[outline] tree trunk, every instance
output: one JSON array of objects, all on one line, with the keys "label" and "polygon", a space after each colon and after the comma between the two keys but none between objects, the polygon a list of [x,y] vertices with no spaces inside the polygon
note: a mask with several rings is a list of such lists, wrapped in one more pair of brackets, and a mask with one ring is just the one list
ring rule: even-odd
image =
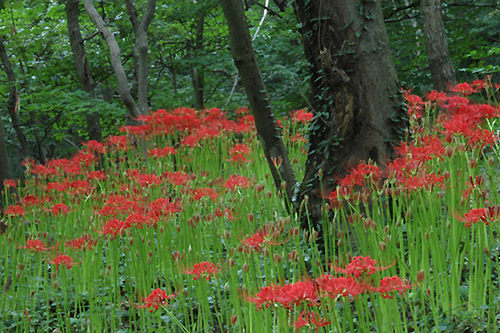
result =
[{"label": "tree trunk", "polygon": [[12,124],[20,144],[22,156],[25,158],[29,155],[28,146],[27,140],[25,135],[21,128],[17,106],[18,97],[17,93],[15,76],[4,45],[4,38],[0,36],[0,58],[5,69],[5,70],[9,84],[9,94],[7,104],[8,111],[11,118]]},{"label": "tree trunk", "polygon": [[[298,203],[308,197],[308,202],[310,222],[316,230],[321,231],[321,209],[324,198],[335,186],[337,177],[341,177],[361,160],[371,160],[382,163],[393,156],[392,145],[397,142],[396,122],[401,122],[404,117],[401,92],[392,60],[387,36],[379,3],[375,1],[363,2],[363,6],[359,6],[358,2],[345,0],[326,1],[316,0],[297,0],[294,5],[302,36],[306,56],[310,64],[313,118],[309,135],[309,148],[305,174],[299,190]],[[323,174],[323,178],[320,182],[319,174]]]},{"label": "tree trunk", "polygon": [[[244,11],[242,0],[222,0],[221,2],[224,15],[227,21],[230,37],[231,51],[237,68],[247,95],[254,116],[257,133],[270,168],[272,176],[278,191],[287,195],[288,200],[293,200],[296,182],[295,176],[290,164],[286,150],[271,107],[270,100],[257,63],[255,53],[253,49]],[[278,170],[275,163],[280,164]],[[282,182],[285,182],[284,187],[282,189]]]},{"label": "tree trunk", "polygon": [[129,119],[134,123],[141,114],[141,112],[131,95],[125,71],[121,61],[120,49],[113,34],[109,29],[104,21],[95,8],[92,0],[84,0],[84,5],[90,18],[105,40],[109,48],[110,52],[111,63],[117,80],[121,98],[128,112]]},{"label": "tree trunk", "polygon": [[[88,94],[91,99],[95,99],[95,85],[88,63],[85,51],[83,39],[80,31],[79,20],[79,0],[68,0],[66,4],[66,11],[68,32],[77,76],[81,84],[84,91]],[[90,140],[102,141],[102,137],[99,113],[95,111],[91,111],[86,113],[87,130],[89,135]]]},{"label": "tree trunk", "polygon": [[154,16],[156,5],[156,0],[149,0],[148,3],[145,14],[140,22],[137,10],[130,0],[126,0],[127,10],[134,29],[135,35],[134,57],[137,63],[137,76],[138,98],[140,113],[142,114],[146,114],[148,110],[148,97],[147,93],[148,75],[148,62],[147,58],[148,52],[148,28]]},{"label": "tree trunk", "polygon": [[[200,110],[204,108],[204,70],[203,65],[199,65],[193,64],[191,70],[191,74],[192,82],[195,98],[195,108]],[[197,25],[195,39],[194,44],[194,48],[189,47],[189,50],[193,50],[191,56],[195,57],[199,56],[203,48],[204,30],[205,14],[201,12],[201,16],[197,20]]]},{"label": "tree trunk", "polygon": [[455,72],[450,58],[448,45],[442,15],[442,5],[441,0],[422,0],[421,4],[421,8],[423,19],[423,28],[426,47],[426,51],[430,68],[433,83],[436,90],[443,91],[449,91],[451,87],[456,84]]},{"label": "tree trunk", "polygon": [[0,116],[0,212],[4,211],[3,210],[3,194],[4,188],[3,183],[5,179],[12,179],[12,174],[10,164],[8,157],[8,153],[5,139],[5,135],[3,122]]}]

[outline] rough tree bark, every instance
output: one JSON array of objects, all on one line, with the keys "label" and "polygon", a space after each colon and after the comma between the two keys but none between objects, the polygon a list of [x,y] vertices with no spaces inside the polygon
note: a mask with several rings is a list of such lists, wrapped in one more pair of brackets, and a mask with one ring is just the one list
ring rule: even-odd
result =
[{"label": "rough tree bark", "polygon": [[[257,132],[270,168],[273,179],[278,190],[286,194],[289,200],[293,200],[296,182],[295,176],[288,158],[288,154],[281,138],[280,132],[277,126],[276,120],[272,112],[269,96],[267,92],[257,63],[250,36],[244,12],[243,4],[241,0],[221,0],[223,12],[227,22],[230,36],[231,51],[249,101],[254,116]],[[279,163],[279,170],[275,167]]]},{"label": "rough tree bark", "polygon": [[[84,91],[93,99],[95,98],[95,85],[88,63],[83,40],[80,30],[79,19],[79,6],[80,0],[68,0],[66,4],[66,12],[68,33],[71,46],[76,73]],[[102,137],[99,114],[97,111],[86,112],[87,129],[90,140],[102,141]]]},{"label": "rough tree bark", "polygon": [[22,130],[19,118],[19,114],[17,112],[17,95],[16,82],[13,70],[8,56],[6,50],[4,46],[4,38],[0,36],[0,58],[6,73],[9,84],[9,92],[7,104],[8,111],[12,122],[13,127],[20,144],[22,156],[27,157],[29,153],[27,139]]},{"label": "rough tree bark", "polygon": [[441,0],[421,0],[421,8],[423,19],[423,29],[427,55],[434,87],[436,90],[447,91],[456,84],[455,72],[450,58],[448,45],[442,15],[442,4]]},{"label": "rough tree bark", "polygon": [[135,34],[134,59],[136,59],[137,67],[137,76],[138,98],[139,109],[141,114],[146,114],[148,110],[147,82],[148,78],[148,61],[147,57],[148,53],[148,28],[154,16],[156,5],[156,0],[149,0],[147,6],[146,11],[142,19],[139,22],[139,16],[136,8],[130,0],[125,0],[128,14],[133,26]]},{"label": "rough tree bark", "polygon": [[[321,227],[321,209],[324,197],[336,184],[337,177],[341,177],[361,160],[372,160],[380,164],[393,156],[393,143],[398,141],[397,122],[402,122],[404,117],[401,92],[392,60],[381,9],[378,1],[363,1],[362,7],[358,1],[340,0],[331,1],[311,0],[295,0],[294,6],[301,32],[306,56],[310,64],[313,118],[309,135],[309,148],[305,176],[299,189],[298,202],[308,197],[310,223],[318,231]],[[321,182],[319,174],[324,174]]]},{"label": "rough tree bark", "polygon": [[110,52],[111,63],[117,80],[120,94],[122,101],[127,109],[129,118],[130,121],[134,122],[141,114],[141,112],[131,95],[126,74],[121,61],[120,49],[113,34],[109,29],[104,21],[95,8],[92,0],[83,0],[85,8],[90,18],[105,40],[109,48]]}]

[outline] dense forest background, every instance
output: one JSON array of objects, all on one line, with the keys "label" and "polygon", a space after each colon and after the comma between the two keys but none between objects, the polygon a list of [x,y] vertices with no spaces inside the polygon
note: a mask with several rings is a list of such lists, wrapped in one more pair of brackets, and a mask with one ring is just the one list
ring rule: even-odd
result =
[{"label": "dense forest background", "polygon": [[[16,178],[22,175],[21,162],[28,157],[42,163],[52,158],[66,157],[79,148],[81,142],[89,140],[88,116],[98,114],[103,136],[114,134],[127,122],[127,112],[120,96],[119,86],[111,63],[109,48],[84,8],[78,1],[5,0],[0,2],[0,41],[3,46],[2,69],[0,73],[0,112],[10,161]],[[218,0],[190,1],[158,1],[154,16],[148,28],[147,109],[152,110],[185,106],[199,109],[216,107],[231,111],[248,104],[231,55],[228,28]],[[292,110],[309,107],[311,102],[310,76],[298,24],[292,6],[284,6],[278,1],[246,1],[246,13],[259,65],[276,113],[283,115]],[[500,82],[500,2],[496,0],[456,0],[442,2],[442,11],[451,60],[459,83],[493,75],[493,82]],[[394,63],[402,87],[420,93],[433,89],[424,40],[421,1],[401,0],[385,1],[381,2]],[[136,43],[137,27],[133,22],[134,12],[125,5],[131,1],[94,1],[95,8],[114,35],[121,51],[120,56],[132,98],[139,99],[139,70]],[[85,54],[77,61],[71,43],[75,36],[68,33],[70,16],[68,5],[77,3],[77,21]],[[75,61],[85,62],[91,85],[91,93],[82,84]],[[135,1],[136,20],[146,13],[147,1]],[[362,11],[363,0],[358,4]]]}]

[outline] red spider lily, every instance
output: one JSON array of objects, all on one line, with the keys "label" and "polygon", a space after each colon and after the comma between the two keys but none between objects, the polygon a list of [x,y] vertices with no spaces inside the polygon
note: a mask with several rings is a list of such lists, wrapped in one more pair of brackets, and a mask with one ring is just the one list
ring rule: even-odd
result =
[{"label": "red spider lily", "polygon": [[57,216],[60,214],[64,214],[64,215],[68,213],[69,209],[65,204],[61,203],[56,203],[50,210],[46,210],[50,212],[55,216]]},{"label": "red spider lily", "polygon": [[363,275],[369,276],[373,274],[378,271],[382,271],[391,267],[391,266],[382,267],[376,266],[377,260],[372,259],[368,256],[364,257],[360,256],[356,256],[351,259],[351,261],[345,269],[334,267],[333,268],[335,271],[340,272],[353,277],[358,278]]},{"label": "red spider lily", "polygon": [[105,152],[105,148],[103,144],[99,142],[94,140],[90,140],[90,141],[83,143],[82,145],[86,147],[88,152],[96,152],[102,154],[106,153]]},{"label": "red spider lily", "polygon": [[456,85],[452,90],[454,92],[459,92],[464,96],[469,96],[474,93],[476,93],[479,91],[474,86],[467,82],[463,82]]},{"label": "red spider lily", "polygon": [[408,157],[419,162],[425,162],[431,160],[436,157],[442,160],[442,156],[444,155],[446,151],[440,138],[435,136],[425,135],[427,136],[420,137],[418,141],[418,147],[415,142],[409,145],[406,143],[402,142],[400,146],[394,149],[398,154],[403,157]]},{"label": "red spider lily", "polygon": [[237,188],[248,188],[249,184],[249,182],[247,178],[243,176],[235,175],[231,175],[227,180],[223,186],[225,188],[229,190],[233,190]]},{"label": "red spider lily", "polygon": [[204,188],[198,188],[194,190],[193,195],[194,200],[198,201],[202,199],[201,198],[205,197],[209,197],[214,203],[218,197],[218,195],[213,189],[206,187]]},{"label": "red spider lily", "polygon": [[177,295],[176,293],[168,295],[167,296],[166,291],[162,290],[160,288],[153,290],[150,295],[143,300],[144,304],[137,305],[137,308],[149,308],[149,312],[154,312],[152,311],[157,310],[162,306],[166,306],[169,300],[173,298]]},{"label": "red spider lily", "polygon": [[200,140],[200,137],[197,135],[193,134],[187,136],[183,139],[180,141],[181,146],[186,146],[192,148],[197,147]]},{"label": "red spider lily", "polygon": [[138,174],[134,176],[134,180],[142,187],[154,186],[160,184],[162,181],[161,177],[158,176],[153,174]]},{"label": "red spider lily", "polygon": [[21,205],[10,205],[4,210],[4,214],[11,216],[24,216],[25,211]]},{"label": "red spider lily", "polygon": [[100,170],[96,170],[98,171],[91,171],[87,173],[87,175],[88,179],[93,180],[103,180],[107,178],[106,174],[102,171]]},{"label": "red spider lily", "polygon": [[97,231],[99,233],[103,235],[107,238],[109,234],[113,240],[114,239],[119,235],[123,234],[123,232],[127,229],[131,227],[131,225],[125,221],[115,219],[111,219],[102,226],[101,230]]},{"label": "red spider lily", "polygon": [[464,217],[459,216],[456,218],[464,223],[465,228],[470,228],[472,224],[476,224],[478,222],[482,222],[487,225],[494,220],[500,220],[500,206],[491,206],[487,208],[475,208],[468,211],[470,212],[465,213]]},{"label": "red spider lily", "polygon": [[441,103],[447,100],[448,97],[446,93],[444,92],[434,90],[432,91],[427,93],[426,96],[427,101],[432,102],[436,102]]},{"label": "red spider lily", "polygon": [[471,176],[469,176],[469,182],[466,183],[467,187],[467,189],[463,192],[462,197],[463,201],[464,200],[468,199],[471,192],[473,191],[477,191],[481,192],[482,188],[484,184],[484,178],[479,175],[478,175],[474,178]]},{"label": "red spider lily", "polygon": [[403,92],[404,98],[407,100],[408,104],[408,108],[407,112],[410,119],[418,119],[422,118],[422,113],[424,102],[423,102],[421,97],[416,95],[411,94],[411,90],[408,90]]},{"label": "red spider lily", "polygon": [[249,149],[246,145],[242,144],[236,144],[231,150],[230,152],[231,156],[230,161],[234,162],[232,163],[237,163],[241,165],[242,163],[246,162],[249,155]]},{"label": "red spider lily", "polygon": [[160,157],[164,157],[177,154],[177,152],[175,149],[175,148],[167,146],[167,147],[156,149],[150,149],[147,154],[149,155],[147,156]]},{"label": "red spider lily", "polygon": [[262,228],[258,229],[258,231],[254,234],[241,241],[244,246],[248,249],[252,249],[259,253],[261,246],[270,245],[282,245],[285,241],[281,242],[277,242],[274,240],[278,237],[283,233],[283,229],[273,225],[269,224],[265,224]]},{"label": "red spider lily", "polygon": [[362,283],[358,282],[355,278],[351,277],[335,277],[328,274],[324,274],[316,279],[316,285],[318,290],[322,295],[324,294],[330,298],[335,299],[339,296],[343,296],[345,297],[349,296],[354,297],[358,295],[367,291],[367,286]]},{"label": "red spider lily", "polygon": [[11,188],[9,187],[16,188],[17,186],[17,182],[15,180],[11,179],[4,179],[3,184],[3,185],[6,189]]},{"label": "red spider lily", "polygon": [[62,183],[54,182],[48,182],[45,188],[46,191],[50,191],[55,190],[61,193],[65,191],[67,189],[68,185],[66,182]]},{"label": "red spider lily", "polygon": [[133,200],[128,198],[121,195],[110,195],[104,207],[99,210],[98,213],[99,215],[108,216],[116,216],[120,213],[125,214],[134,213],[132,212],[141,213],[145,210],[138,200]]},{"label": "red spider lily", "polygon": [[195,280],[199,280],[201,278],[205,278],[207,281],[212,277],[210,276],[218,274],[219,270],[220,270],[218,266],[213,263],[209,262],[200,262],[200,263],[193,264],[195,265],[190,269],[186,269],[182,271],[186,274],[188,274],[193,275],[193,279]]},{"label": "red spider lily", "polygon": [[163,174],[163,176],[168,179],[166,180],[170,183],[171,183],[176,186],[182,186],[187,185],[190,180],[190,176],[184,172],[182,171],[168,172],[168,171]]},{"label": "red spider lily", "polygon": [[306,110],[301,109],[295,111],[290,114],[291,116],[292,121],[296,122],[300,122],[305,125],[311,121],[313,117],[313,115],[311,112],[307,112]]},{"label": "red spider lily", "polygon": [[290,141],[295,143],[299,142],[306,143],[307,141],[303,134],[298,133],[296,134],[295,135],[295,136],[290,137]]},{"label": "red spider lily", "polygon": [[135,227],[142,230],[145,224],[147,226],[155,224],[155,222],[151,217],[138,213],[134,213],[126,218],[125,225],[130,228]]},{"label": "red spider lily", "polygon": [[32,206],[40,203],[39,199],[36,197],[32,195],[26,195],[22,200],[22,204],[26,206]]},{"label": "red spider lily", "polygon": [[300,304],[302,302],[309,303],[309,305],[315,304],[317,301],[316,287],[314,281],[309,280],[304,282],[300,281],[282,286],[273,284],[262,288],[255,296],[241,294],[245,300],[256,304],[256,309],[258,310],[262,309],[262,306],[269,307],[270,305],[279,304],[289,309],[296,305]]},{"label": "red spider lily", "polygon": [[57,272],[59,269],[59,265],[63,265],[66,266],[67,269],[69,269],[74,265],[73,260],[70,256],[61,254],[59,255],[58,255],[52,260],[47,261],[51,264],[55,265]]},{"label": "red spider lily", "polygon": [[42,253],[46,251],[52,250],[56,248],[58,244],[57,243],[52,247],[47,247],[44,245],[42,240],[36,239],[30,239],[26,241],[26,246],[19,246],[20,249],[26,249],[30,251],[38,252]]},{"label": "red spider lily", "polygon": [[126,151],[130,149],[129,140],[127,136],[109,136],[106,141],[106,146],[116,151]]},{"label": "red spider lily", "polygon": [[315,332],[318,332],[320,327],[325,327],[331,324],[332,323],[328,321],[327,322],[325,318],[320,318],[319,314],[318,314],[313,311],[308,312],[305,310],[300,313],[298,318],[297,319],[293,324],[296,330],[298,330],[303,327],[308,326],[315,326],[316,328]]},{"label": "red spider lily", "polygon": [[338,183],[341,186],[356,186],[354,185],[363,186],[367,179],[373,184],[377,183],[381,179],[381,175],[378,167],[374,165],[368,164],[364,161],[362,161],[354,168],[344,178],[339,180]]},{"label": "red spider lily", "polygon": [[170,201],[170,198],[158,198],[149,205],[148,210],[148,217],[152,218],[153,220],[158,221],[161,217],[166,216],[171,216],[174,214],[182,211],[182,207],[179,203]]},{"label": "red spider lily", "polygon": [[410,289],[414,286],[406,282],[402,281],[400,277],[396,276],[389,276],[391,277],[386,277],[381,280],[379,287],[375,288],[371,288],[372,291],[380,292],[383,298],[387,298],[391,299],[394,298],[388,294],[394,291],[399,291],[401,295],[406,292],[406,290]]},{"label": "red spider lily", "polygon": [[404,188],[410,191],[421,189],[426,189],[431,190],[437,185],[443,186],[444,176],[438,175],[432,173],[426,174],[424,169],[420,174],[412,176],[410,175],[404,175],[398,178],[398,182],[402,184]]},{"label": "red spider lily", "polygon": [[84,251],[88,249],[92,251],[93,247],[97,244],[97,241],[92,239],[90,235],[85,234],[80,237],[75,239],[66,241],[64,245],[69,248],[82,250]]}]

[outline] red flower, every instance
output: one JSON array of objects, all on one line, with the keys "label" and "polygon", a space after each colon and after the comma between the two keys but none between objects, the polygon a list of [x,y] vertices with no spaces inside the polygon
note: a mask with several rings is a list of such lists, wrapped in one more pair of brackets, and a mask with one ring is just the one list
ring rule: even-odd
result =
[{"label": "red flower", "polygon": [[291,113],[291,117],[292,121],[296,122],[300,122],[305,125],[306,124],[312,120],[313,116],[313,114],[302,109],[298,110],[294,111],[296,112]]},{"label": "red flower", "polygon": [[330,325],[331,323],[324,318],[320,318],[318,314],[313,311],[308,312],[307,313],[305,309],[303,312],[301,312],[299,316],[293,325],[295,326],[296,330],[298,330],[303,327],[308,326],[312,326],[313,324],[316,328],[315,332],[318,332],[320,327],[324,327]]},{"label": "red flower", "polygon": [[237,163],[241,165],[242,163],[246,162],[249,155],[249,149],[246,145],[242,144],[236,144],[231,150],[230,152],[231,156],[230,161],[234,162],[232,163]]},{"label": "red flower", "polygon": [[476,223],[481,221],[487,225],[492,221],[500,218],[500,206],[491,206],[487,208],[476,208],[472,209],[468,212],[462,217],[458,216],[457,219],[465,223],[464,224],[465,228],[470,228],[472,224],[476,224]]},{"label": "red flower", "polygon": [[194,190],[194,200],[200,201],[199,200],[204,197],[209,197],[214,203],[218,197],[218,195],[213,189],[206,187],[204,188],[198,188]]},{"label": "red flower", "polygon": [[162,148],[158,149],[150,149],[148,152],[148,156],[159,157],[165,157],[170,155],[177,154],[177,152],[175,149],[175,148],[167,146],[167,147]]},{"label": "red flower", "polygon": [[47,210],[53,213],[55,217],[56,216],[59,214],[67,214],[69,210],[69,209],[65,204],[61,203],[57,203],[49,210]]},{"label": "red flower", "polygon": [[280,286],[273,284],[271,286],[263,287],[255,296],[243,295],[242,296],[245,300],[256,304],[257,311],[261,309],[264,304],[265,308],[277,303],[287,308],[292,308],[292,306],[297,305],[302,302],[307,302],[310,304],[314,304],[317,300],[316,287],[314,281],[309,280],[304,282],[300,281],[282,286]]},{"label": "red flower", "polygon": [[252,249],[258,252],[260,247],[267,244],[272,245],[281,245],[285,242],[277,242],[273,240],[280,236],[283,232],[283,228],[279,228],[273,225],[269,224],[265,224],[262,228],[258,229],[256,233],[252,235],[241,241],[243,245],[249,249]]},{"label": "red flower", "polygon": [[474,86],[469,83],[465,82],[464,82],[456,85],[452,90],[454,92],[459,92],[463,94],[463,96],[469,96],[474,93],[476,93],[479,91]]},{"label": "red flower", "polygon": [[354,278],[358,278],[363,275],[369,276],[373,274],[377,271],[382,271],[392,266],[382,267],[375,266],[377,262],[376,260],[372,259],[368,256],[364,257],[360,256],[354,256],[345,269],[334,267],[334,270],[354,277]]},{"label": "red flower", "polygon": [[112,236],[112,240],[113,239],[117,237],[117,235],[123,234],[123,232],[127,229],[131,227],[131,225],[127,222],[115,219],[111,219],[103,225],[102,229],[97,232],[107,237],[107,234],[108,235]]},{"label": "red flower", "polygon": [[168,172],[168,171],[162,176],[166,177],[168,181],[176,186],[182,186],[186,185],[189,181],[190,179],[189,175],[182,171]]},{"label": "red flower", "polygon": [[5,179],[4,178],[3,185],[7,190],[9,187],[16,188],[17,186],[17,182],[15,180],[11,179]]},{"label": "red flower", "polygon": [[103,154],[105,152],[103,144],[94,140],[91,140],[83,144],[83,146],[85,146],[89,152],[95,152]]},{"label": "red flower", "polygon": [[380,286],[377,288],[371,288],[372,291],[376,291],[381,293],[382,297],[391,299],[394,298],[387,293],[394,291],[398,291],[403,294],[408,289],[412,288],[414,286],[406,282],[403,282],[400,277],[396,276],[384,277],[380,282]]},{"label": "red flower", "polygon": [[377,166],[369,164],[368,165],[365,161],[361,161],[356,167],[351,170],[349,174],[342,179],[337,182],[341,186],[356,186],[354,185],[363,186],[367,180],[373,184],[377,183],[381,178],[380,172]]},{"label": "red flower", "polygon": [[25,214],[23,207],[19,205],[9,205],[4,211],[4,212],[6,215],[15,216],[24,216],[24,212]]},{"label": "red flower", "polygon": [[136,307],[141,308],[150,308],[148,312],[153,312],[154,310],[158,310],[160,306],[166,306],[168,301],[169,300],[175,297],[176,296],[175,292],[174,294],[167,295],[165,291],[158,288],[158,289],[153,290],[149,296],[144,299],[144,304],[139,305]]},{"label": "red flower", "polygon": [[208,281],[211,277],[212,275],[216,275],[219,271],[219,267],[214,264],[210,262],[199,262],[201,263],[194,264],[193,268],[184,270],[184,273],[187,274],[193,275],[193,279],[199,281],[200,277],[204,278]]},{"label": "red flower", "polygon": [[49,260],[49,263],[54,265],[56,266],[56,270],[59,270],[59,265],[63,265],[66,266],[67,269],[71,268],[73,265],[73,260],[70,256],[66,255],[57,255],[53,260]]},{"label": "red flower", "polygon": [[76,249],[80,249],[85,251],[87,249],[92,250],[93,248],[97,243],[97,241],[93,240],[90,235],[84,234],[84,235],[80,237],[73,240],[68,240],[64,245],[71,248]]},{"label": "red flower", "polygon": [[368,289],[364,284],[357,282],[355,278],[351,277],[335,277],[329,274],[325,274],[316,279],[316,283],[319,291],[326,294],[329,298],[336,299],[339,295],[344,297],[351,296],[356,296],[366,291]]},{"label": "red flower", "polygon": [[228,178],[226,182],[223,186],[224,187],[229,190],[233,190],[238,187],[243,188],[248,188],[249,184],[249,182],[247,178],[243,176],[235,175],[233,175]]},{"label": "red flower", "polygon": [[26,246],[21,246],[18,248],[23,249],[27,249],[31,252],[33,251],[42,253],[46,251],[51,250],[57,247],[57,242],[54,247],[49,248],[44,245],[42,240],[36,239],[30,239],[26,241]]}]

